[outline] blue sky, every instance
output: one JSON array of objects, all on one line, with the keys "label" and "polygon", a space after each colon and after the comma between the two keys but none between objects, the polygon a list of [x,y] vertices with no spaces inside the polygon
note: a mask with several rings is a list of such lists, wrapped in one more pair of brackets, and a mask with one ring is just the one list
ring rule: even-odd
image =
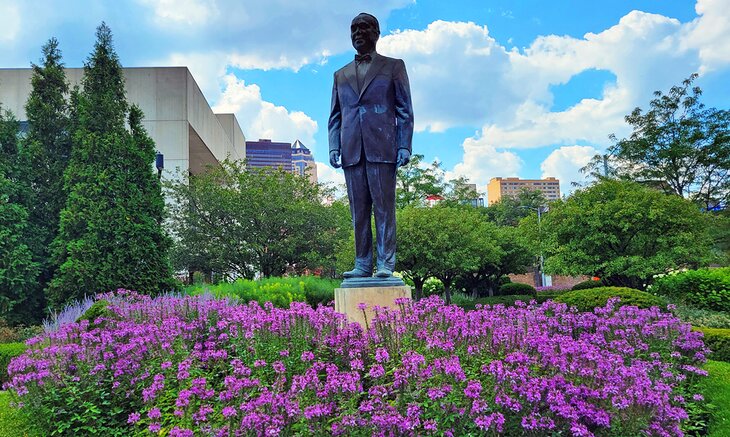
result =
[{"label": "blue sky", "polygon": [[25,67],[40,57],[40,48],[51,35],[59,39],[67,66],[80,67],[93,46],[95,28],[103,19],[112,28],[118,53],[125,66],[187,65],[216,111],[236,113],[247,139],[270,138],[279,142],[299,139],[314,151],[321,180],[343,182],[342,172],[325,165],[327,153],[327,122],[333,72],[351,60],[354,52],[349,41],[349,22],[359,11],[371,12],[380,19],[382,32],[378,52],[405,60],[411,82],[416,123],[413,150],[443,164],[448,177],[465,176],[483,188],[492,176],[559,177],[564,192],[583,177],[576,170],[609,145],[608,134],[626,135],[630,132],[622,117],[637,106],[646,107],[654,90],[665,90],[697,71],[706,105],[728,109],[730,103],[730,10],[726,0],[595,0],[509,1],[469,0],[292,1],[280,0],[157,0],[101,1],[0,0],[0,67]]}]

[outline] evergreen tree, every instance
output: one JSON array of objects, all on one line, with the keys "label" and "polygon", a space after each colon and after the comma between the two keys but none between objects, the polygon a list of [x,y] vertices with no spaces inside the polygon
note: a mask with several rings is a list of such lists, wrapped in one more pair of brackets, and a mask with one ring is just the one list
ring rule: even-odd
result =
[{"label": "evergreen tree", "polygon": [[41,318],[45,302],[43,290],[49,282],[55,268],[51,262],[50,246],[58,232],[60,211],[65,204],[66,198],[63,189],[63,174],[69,158],[71,148],[70,139],[68,107],[66,96],[69,92],[57,39],[51,38],[42,49],[43,56],[40,65],[33,64],[32,89],[26,104],[26,111],[29,127],[26,136],[22,141],[20,154],[24,170],[20,176],[27,191],[24,203],[29,215],[28,220],[30,240],[27,242],[40,269],[32,306],[35,322]]},{"label": "evergreen tree", "polygon": [[121,64],[113,48],[111,30],[103,23],[97,28],[95,49],[86,63],[82,90],[71,95],[76,107],[72,109],[71,122],[75,129],[70,160],[64,175],[68,199],[61,213],[59,234],[53,248],[55,261],[59,267],[49,287],[49,299],[57,307],[71,300],[119,288],[127,288],[148,293],[159,292],[171,285],[171,274],[167,254],[170,242],[161,226],[164,207],[159,181],[152,170],[155,154],[154,143],[141,125],[143,113],[136,107],[130,107],[126,100]]},{"label": "evergreen tree", "polygon": [[29,311],[38,272],[38,267],[32,258],[32,252],[25,243],[28,239],[28,212],[22,202],[23,190],[17,179],[18,172],[18,150],[17,139],[19,124],[12,114],[0,108],[0,316],[11,324],[28,323]]}]

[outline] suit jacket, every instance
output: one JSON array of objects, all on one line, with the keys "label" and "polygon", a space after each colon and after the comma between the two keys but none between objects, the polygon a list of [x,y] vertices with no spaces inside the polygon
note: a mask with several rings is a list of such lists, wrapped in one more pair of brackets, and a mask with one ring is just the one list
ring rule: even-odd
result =
[{"label": "suit jacket", "polygon": [[335,73],[328,130],[329,136],[329,151],[340,151],[343,167],[355,165],[360,161],[363,150],[368,162],[396,163],[398,149],[407,149],[410,153],[414,125],[409,83],[404,62],[399,59],[390,58],[375,53],[363,82],[362,90],[358,89],[355,61],[351,62]]}]

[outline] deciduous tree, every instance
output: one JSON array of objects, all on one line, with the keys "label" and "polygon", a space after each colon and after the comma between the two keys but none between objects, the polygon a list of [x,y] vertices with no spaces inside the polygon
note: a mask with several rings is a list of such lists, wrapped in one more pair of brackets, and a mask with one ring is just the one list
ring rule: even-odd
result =
[{"label": "deciduous tree", "polygon": [[[544,248],[547,257],[545,263],[546,271],[558,274],[599,276],[611,285],[642,288],[650,282],[652,275],[681,267],[696,267],[710,262],[711,250],[707,219],[695,204],[678,196],[642,186],[635,182],[604,180],[586,189],[578,190],[568,200],[551,203],[550,212],[542,217],[542,233],[547,240]],[[524,220],[533,220],[532,227],[537,225],[531,217]]]}]

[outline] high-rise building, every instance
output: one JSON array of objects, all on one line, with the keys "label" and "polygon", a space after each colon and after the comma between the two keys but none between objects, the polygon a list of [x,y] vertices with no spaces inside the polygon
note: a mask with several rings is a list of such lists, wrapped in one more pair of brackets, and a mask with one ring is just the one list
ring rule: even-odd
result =
[{"label": "high-rise building", "polygon": [[247,161],[247,166],[251,168],[262,168],[266,167],[281,168],[291,172],[292,166],[292,152],[291,143],[281,142],[274,142],[270,139],[260,139],[257,141],[246,141]]},{"label": "high-rise building", "polygon": [[[246,157],[246,140],[234,114],[217,114],[213,112],[187,67],[142,67],[123,69],[128,102],[139,105],[144,114],[143,124],[164,158],[165,176],[174,176],[177,170],[194,174],[200,173],[209,165],[216,165],[224,159],[240,160]],[[0,102],[4,109],[10,110],[23,125],[27,125],[25,107],[31,88],[32,69],[28,68],[0,69]],[[65,70],[70,86],[81,85],[84,73],[84,68],[70,68]]]},{"label": "high-rise building", "polygon": [[317,174],[317,166],[310,150],[303,145],[300,140],[297,139],[292,146],[292,168],[294,173],[303,176],[308,176],[311,182],[315,185],[318,181]]},{"label": "high-rise building", "polygon": [[491,179],[487,186],[488,206],[497,202],[504,196],[516,197],[523,189],[532,190],[540,190],[548,201],[556,200],[560,198],[559,180],[553,177],[549,177],[545,179],[534,180],[530,179],[506,178],[497,177]]}]

